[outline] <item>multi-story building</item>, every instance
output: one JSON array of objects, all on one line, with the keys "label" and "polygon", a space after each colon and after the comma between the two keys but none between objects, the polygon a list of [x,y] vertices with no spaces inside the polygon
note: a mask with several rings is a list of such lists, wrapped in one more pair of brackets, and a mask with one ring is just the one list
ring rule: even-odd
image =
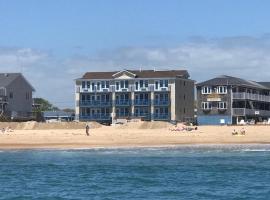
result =
[{"label": "multi-story building", "polygon": [[198,124],[202,125],[225,124],[237,124],[241,120],[245,120],[245,121],[253,119],[257,121],[267,120],[270,116],[270,84],[266,82],[260,82],[250,81],[239,78],[228,76],[223,75],[201,83],[197,84],[197,118]]},{"label": "multi-story building", "polygon": [[76,106],[75,113],[76,119],[81,120],[108,121],[114,119],[121,119],[142,118],[145,120],[164,120],[168,121],[172,120],[179,121],[191,120],[194,116],[194,81],[189,79],[189,73],[185,70],[173,70],[167,71],[145,70],[122,70],[124,71],[110,72],[89,72],[84,74],[83,77],[76,80]]},{"label": "multi-story building", "polygon": [[0,73],[0,118],[3,119],[28,119],[32,117],[32,106],[33,102],[32,97],[32,93],[34,89],[21,73]]}]

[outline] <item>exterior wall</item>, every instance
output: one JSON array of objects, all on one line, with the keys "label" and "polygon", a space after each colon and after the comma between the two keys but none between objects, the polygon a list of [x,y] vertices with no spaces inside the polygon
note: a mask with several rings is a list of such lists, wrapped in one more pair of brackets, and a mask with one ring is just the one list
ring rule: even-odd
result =
[{"label": "exterior wall", "polygon": [[[30,117],[30,113],[32,112],[32,102],[33,104],[32,95],[32,89],[31,87],[25,79],[21,76],[20,76],[14,80],[7,88],[7,90],[8,104],[7,109],[10,115],[12,112],[16,112],[18,117]],[[27,94],[28,92],[29,96],[27,98]],[[11,99],[11,95],[12,93],[13,97]]]},{"label": "exterior wall", "polygon": [[194,81],[186,79],[182,79],[178,78],[175,81],[175,94],[171,94],[172,96],[175,95],[175,100],[171,103],[174,104],[175,104],[175,111],[174,109],[175,115],[175,120],[180,121],[185,121],[194,120]]},{"label": "exterior wall", "polygon": [[224,124],[232,124],[232,120],[231,116],[225,115],[200,115],[202,116],[198,116],[197,120],[199,125],[220,125],[221,120],[224,121]]},{"label": "exterior wall", "polygon": [[[221,120],[225,120],[226,125],[227,124],[231,124],[232,122],[232,112],[231,114],[232,106],[232,96],[231,98],[232,91],[230,86],[227,86],[227,94],[220,94],[214,93],[214,88],[218,87],[213,85],[212,90],[212,94],[202,94],[201,92],[201,88],[203,87],[197,87],[197,120],[199,125],[216,125],[220,124]],[[213,104],[212,109],[210,110],[203,110],[201,104],[202,106],[202,102],[212,102]],[[218,109],[217,106],[218,102],[227,102],[227,109],[223,110]],[[210,101],[214,99],[218,99],[220,101],[214,100],[216,101]]]}]

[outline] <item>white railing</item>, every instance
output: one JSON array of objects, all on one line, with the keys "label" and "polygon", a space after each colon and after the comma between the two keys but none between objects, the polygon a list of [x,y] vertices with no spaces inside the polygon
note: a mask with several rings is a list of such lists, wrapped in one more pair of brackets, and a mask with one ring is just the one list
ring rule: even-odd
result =
[{"label": "white railing", "polygon": [[270,96],[264,95],[254,94],[242,92],[243,93],[233,93],[233,99],[245,99],[257,101],[270,102]]}]

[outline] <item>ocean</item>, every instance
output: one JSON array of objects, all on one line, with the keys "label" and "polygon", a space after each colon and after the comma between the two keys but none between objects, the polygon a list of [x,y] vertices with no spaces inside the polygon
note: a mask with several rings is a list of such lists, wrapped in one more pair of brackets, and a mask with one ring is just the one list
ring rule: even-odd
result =
[{"label": "ocean", "polygon": [[208,146],[200,145],[190,146],[186,146],[166,148],[161,147],[157,148],[90,149],[66,150],[14,150],[0,151],[0,199],[70,199],[91,199],[96,200],[103,199],[110,200],[119,199],[123,200],[134,199],[154,200],[159,199],[213,199],[217,200],[238,199],[270,199],[270,145],[214,145]]}]

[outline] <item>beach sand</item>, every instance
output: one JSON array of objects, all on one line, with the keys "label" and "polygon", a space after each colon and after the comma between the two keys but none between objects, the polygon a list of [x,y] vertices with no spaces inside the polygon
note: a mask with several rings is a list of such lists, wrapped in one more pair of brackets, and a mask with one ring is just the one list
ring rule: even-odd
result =
[{"label": "beach sand", "polygon": [[[143,147],[166,146],[172,146],[184,144],[253,144],[257,143],[270,144],[270,126],[244,126],[246,133],[244,136],[239,135],[233,136],[232,132],[234,129],[239,132],[244,127],[240,126],[199,126],[198,130],[188,131],[172,131],[168,129],[173,128],[172,124],[166,123],[137,122],[135,123],[130,123],[127,125],[103,126],[91,123],[90,136],[86,136],[85,131],[83,128],[84,124],[78,125],[74,128],[70,125],[47,125],[30,125],[12,124],[11,126],[16,127],[13,132],[0,133],[0,149],[21,149],[44,148],[53,148],[57,149],[66,148],[70,149],[83,148],[95,148],[102,147],[106,148],[113,147]],[[0,123],[0,127],[6,125]]]}]

